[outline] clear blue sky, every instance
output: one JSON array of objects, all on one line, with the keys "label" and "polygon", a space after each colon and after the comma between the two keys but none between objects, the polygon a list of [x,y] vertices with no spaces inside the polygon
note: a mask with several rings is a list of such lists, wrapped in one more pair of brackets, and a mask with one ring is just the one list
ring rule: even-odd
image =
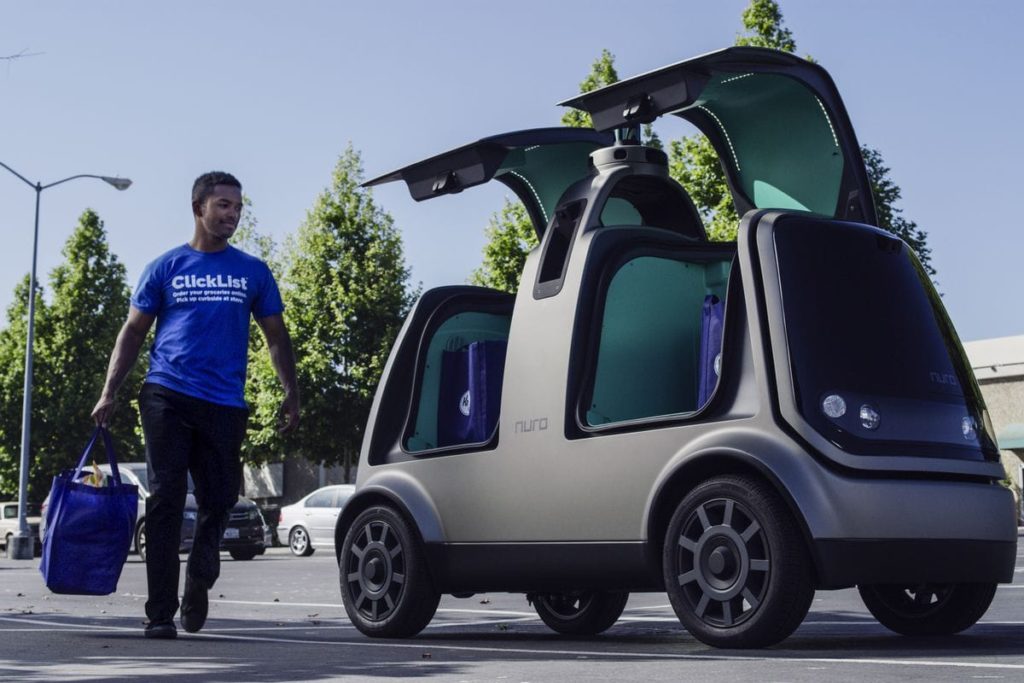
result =
[{"label": "clear blue sky", "polygon": [[[230,170],[242,180],[262,229],[280,239],[297,228],[348,142],[361,152],[368,177],[492,133],[556,124],[562,112],[553,103],[574,94],[602,47],[613,51],[622,78],[732,44],[747,0],[636,3],[627,11],[619,2],[528,0],[513,3],[481,2],[6,2],[0,5],[0,57],[26,49],[38,56],[0,63],[0,160],[43,184],[77,173],[126,175],[136,183],[124,193],[96,181],[80,180],[43,192],[39,273],[44,277],[60,260],[59,250],[85,207],[97,209],[133,286],[146,262],[192,235],[189,193],[194,176],[211,169]],[[903,192],[904,214],[926,229],[946,304],[963,340],[1024,334],[1022,244],[1017,177],[1024,155],[1021,31],[1024,2],[833,1],[781,0],[782,10],[802,54],[810,54],[832,72],[861,141],[881,150]],[[484,227],[506,192],[495,185],[417,205],[400,185],[378,188],[374,198],[397,220],[414,278],[426,287],[463,282],[480,261]],[[7,309],[15,284],[30,267],[34,192],[0,168],[0,307]],[[663,138],[692,133],[682,122],[667,122],[658,129]]]}]

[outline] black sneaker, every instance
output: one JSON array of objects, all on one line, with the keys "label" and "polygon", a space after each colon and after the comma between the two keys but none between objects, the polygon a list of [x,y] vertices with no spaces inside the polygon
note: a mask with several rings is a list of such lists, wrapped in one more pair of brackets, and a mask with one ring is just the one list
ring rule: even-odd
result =
[{"label": "black sneaker", "polygon": [[208,612],[208,590],[202,582],[186,575],[185,587],[181,607],[181,624],[188,633],[195,633],[201,630],[206,620]]},{"label": "black sneaker", "polygon": [[144,634],[146,638],[159,639],[175,639],[177,634],[176,626],[170,621],[161,621],[157,622],[148,622],[145,628]]}]

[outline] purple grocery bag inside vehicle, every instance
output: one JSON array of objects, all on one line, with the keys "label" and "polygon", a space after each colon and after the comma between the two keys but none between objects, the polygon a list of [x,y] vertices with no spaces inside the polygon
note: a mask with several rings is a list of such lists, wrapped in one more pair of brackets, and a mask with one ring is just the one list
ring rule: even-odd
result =
[{"label": "purple grocery bag inside vehicle", "polygon": [[[122,484],[110,435],[104,428],[97,427],[75,468],[64,471],[54,477],[46,519],[46,526],[40,570],[49,589],[56,593],[90,595],[105,595],[114,592],[130,548],[137,512],[138,494],[136,485]],[[91,473],[85,467],[91,450],[101,436],[111,470],[111,476],[99,487],[82,480]]]},{"label": "purple grocery bag inside vehicle", "polygon": [[458,350],[443,352],[438,411],[438,446],[443,447],[459,444],[480,443],[488,440],[496,425],[500,408],[501,390],[507,345],[506,341],[475,341]]},{"label": "purple grocery bag inside vehicle", "polygon": [[724,304],[716,295],[707,295],[703,303],[702,310],[701,341],[699,363],[699,383],[697,407],[703,406],[710,397],[716,387],[720,371],[720,357],[722,345],[724,314]]}]

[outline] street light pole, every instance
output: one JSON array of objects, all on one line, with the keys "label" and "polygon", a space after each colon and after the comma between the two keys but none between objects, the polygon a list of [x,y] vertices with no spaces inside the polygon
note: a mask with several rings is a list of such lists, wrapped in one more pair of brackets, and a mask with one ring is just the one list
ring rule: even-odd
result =
[{"label": "street light pole", "polygon": [[34,555],[34,541],[27,522],[27,505],[30,445],[34,350],[34,318],[40,205],[41,191],[78,178],[94,178],[102,180],[119,190],[126,190],[131,184],[131,179],[85,174],[74,175],[43,186],[40,182],[33,183],[1,161],[1,166],[34,189],[36,196],[32,262],[30,278],[28,321],[26,342],[20,466],[18,510],[19,522],[18,532],[12,537],[7,552],[9,558],[16,559],[32,559]]}]

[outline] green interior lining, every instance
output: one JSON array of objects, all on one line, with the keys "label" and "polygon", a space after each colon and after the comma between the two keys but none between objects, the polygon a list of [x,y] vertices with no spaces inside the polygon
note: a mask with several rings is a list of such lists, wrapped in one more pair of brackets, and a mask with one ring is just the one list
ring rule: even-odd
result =
[{"label": "green interior lining", "polygon": [[592,426],[640,418],[689,412],[697,409],[698,377],[701,328],[701,311],[705,296],[713,294],[724,300],[732,259],[706,262],[676,260],[662,257],[642,256],[626,262],[614,275],[607,289],[591,403],[586,416],[587,423]]},{"label": "green interior lining", "polygon": [[693,106],[702,109],[712,117],[727,149],[723,152],[725,163],[734,169],[743,193],[759,208],[808,210],[828,216],[835,215],[844,165],[844,160],[831,124],[820,102],[811,90],[795,79],[777,74],[745,74],[725,73],[714,76]]},{"label": "green interior lining", "polygon": [[495,175],[514,174],[530,188],[535,200],[541,208],[545,222],[549,222],[559,199],[568,187],[589,173],[588,161],[590,153],[599,148],[597,144],[586,142],[540,145],[511,150]]},{"label": "green interior lining", "polygon": [[421,389],[415,419],[415,427],[405,444],[406,451],[415,452],[436,448],[437,440],[438,403],[439,396],[442,352],[446,350],[458,350],[473,342],[488,340],[507,340],[512,316],[474,312],[463,312],[451,316],[436,330],[427,348]]}]

